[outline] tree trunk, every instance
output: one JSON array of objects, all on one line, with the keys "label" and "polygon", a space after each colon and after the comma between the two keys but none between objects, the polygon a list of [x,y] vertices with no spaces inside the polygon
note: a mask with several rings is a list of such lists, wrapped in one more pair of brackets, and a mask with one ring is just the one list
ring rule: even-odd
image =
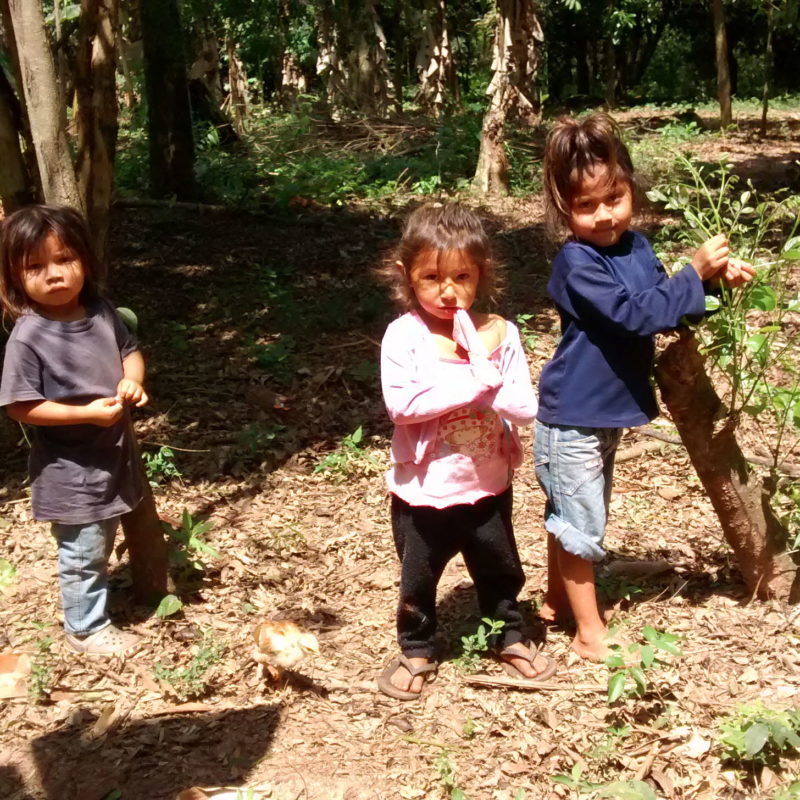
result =
[{"label": "tree trunk", "polygon": [[417,52],[416,67],[419,80],[419,87],[415,99],[428,113],[437,118],[441,115],[447,96],[454,85],[455,69],[447,25],[445,0],[426,0],[423,21],[422,39]]},{"label": "tree trunk", "polygon": [[335,0],[329,3],[321,4],[317,18],[318,36],[317,73],[324,79],[329,110],[333,119],[341,119],[346,112],[357,112],[378,116],[386,116],[392,99],[390,89],[391,81],[387,65],[386,40],[378,19],[373,0],[360,0],[350,3]]},{"label": "tree trunk", "polygon": [[230,90],[230,104],[236,132],[240,137],[246,132],[245,121],[247,114],[247,104],[246,81],[242,65],[236,56],[237,46],[230,35],[226,40],[228,60],[228,78]]},{"label": "tree trunk", "polygon": [[483,121],[480,149],[474,184],[479,192],[493,194],[506,194],[508,190],[508,164],[504,146],[504,133],[506,118],[513,109],[525,123],[531,124],[539,117],[539,105],[534,94],[534,82],[537,64],[537,41],[542,41],[543,37],[531,0],[498,0],[497,8],[498,14],[493,50],[493,78],[487,90],[489,105]]},{"label": "tree trunk", "polygon": [[77,147],[75,168],[81,195],[84,199],[87,218],[98,258],[105,262],[114,177],[113,171],[118,129],[118,109],[116,87],[116,41],[118,25],[118,0],[82,0],[79,27],[79,45],[75,77],[77,101]]},{"label": "tree trunk", "polygon": [[800,602],[800,572],[785,551],[785,533],[770,507],[768,491],[764,481],[751,473],[735,438],[734,425],[729,418],[721,428],[717,421],[725,411],[709,379],[693,332],[681,331],[678,339],[670,343],[657,361],[656,377],[663,399],[676,426],[694,467],[718,516],[726,539],[732,548],[749,591],[760,599],[775,597],[792,602]]},{"label": "tree trunk", "polygon": [[[610,110],[616,107],[617,87],[616,51],[610,31],[607,28],[603,41],[604,96],[606,108]],[[607,16],[610,21],[614,8],[614,0],[607,0]]]},{"label": "tree trunk", "polygon": [[732,125],[732,111],[731,88],[726,27],[722,0],[711,0],[711,7],[714,30],[717,73],[717,85],[720,110],[720,123],[722,128]]},{"label": "tree trunk", "polygon": [[141,467],[142,480],[144,489],[142,499],[134,510],[122,516],[121,522],[130,560],[134,595],[137,601],[144,605],[156,605],[170,590],[168,578],[168,546],[156,508],[153,493],[142,465],[141,455],[132,422],[129,431],[136,448],[136,458]]},{"label": "tree trunk", "polygon": [[19,61],[25,100],[44,196],[48,201],[66,204],[85,211],[72,162],[65,128],[64,105],[58,89],[52,55],[46,33],[41,3],[35,0],[9,0],[8,4]]},{"label": "tree trunk", "polygon": [[182,42],[183,38],[177,0],[141,0],[140,8],[145,70],[145,89],[147,98],[151,188],[155,195],[161,197],[173,196],[179,200],[193,200],[196,196],[196,186],[193,172],[194,150],[190,107]]},{"label": "tree trunk", "polygon": [[0,67],[0,165],[0,200],[6,215],[25,205],[34,201],[34,190],[24,160],[20,144],[20,111],[12,88],[7,79],[4,71]]},{"label": "tree trunk", "polygon": [[767,136],[767,119],[773,67],[773,32],[774,28],[773,21],[773,6],[771,2],[767,2],[767,20],[768,30],[765,48],[764,59],[764,82],[762,98],[762,109],[760,127],[760,135],[762,138]]}]

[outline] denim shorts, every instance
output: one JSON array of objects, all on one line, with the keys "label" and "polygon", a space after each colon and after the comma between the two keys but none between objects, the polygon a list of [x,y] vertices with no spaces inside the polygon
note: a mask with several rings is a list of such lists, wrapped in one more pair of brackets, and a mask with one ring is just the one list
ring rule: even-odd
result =
[{"label": "denim shorts", "polygon": [[536,477],[547,498],[544,523],[546,530],[554,536],[566,551],[590,561],[600,561],[606,554],[602,547],[611,492],[615,455],[621,435],[620,428],[588,428],[557,425],[537,421],[535,425],[534,458]]}]

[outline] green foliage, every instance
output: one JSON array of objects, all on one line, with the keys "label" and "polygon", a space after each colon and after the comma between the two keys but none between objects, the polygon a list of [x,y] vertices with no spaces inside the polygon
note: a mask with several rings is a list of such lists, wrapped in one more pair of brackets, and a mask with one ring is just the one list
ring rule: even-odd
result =
[{"label": "green foliage", "polygon": [[779,788],[773,798],[773,800],[800,800],[800,781],[794,781],[793,783],[785,787]]},{"label": "green foliage", "polygon": [[774,767],[779,764],[781,756],[796,753],[800,750],[800,710],[792,709],[777,711],[769,709],[759,702],[749,705],[742,705],[718,722],[721,733],[720,742],[724,759],[749,764],[765,764]]},{"label": "green foliage", "polygon": [[161,600],[156,610],[156,616],[162,619],[177,613],[183,609],[183,602],[176,596],[172,594],[168,594]]},{"label": "green foliage", "polygon": [[251,456],[261,457],[268,452],[273,444],[281,439],[282,435],[286,432],[286,427],[281,425],[266,425],[260,422],[254,422],[239,432],[237,439],[240,446]]},{"label": "green foliage", "polygon": [[41,703],[49,696],[53,679],[53,667],[51,653],[53,641],[50,636],[45,636],[37,640],[35,652],[32,659],[30,675],[28,681],[28,699],[33,704]]},{"label": "green foliage", "polygon": [[0,593],[3,593],[4,590],[13,585],[16,580],[17,572],[17,568],[7,560],[3,558],[0,558]]},{"label": "green foliage", "polygon": [[461,655],[452,661],[453,665],[463,673],[475,672],[478,668],[482,656],[489,648],[489,639],[500,633],[505,625],[505,621],[482,618],[481,623],[474,634],[461,637],[462,649]]},{"label": "green foliage", "polygon": [[331,480],[337,483],[357,474],[368,474],[380,468],[380,462],[363,447],[363,427],[359,426],[354,432],[344,437],[339,448],[325,456],[314,468],[314,473],[322,473]]},{"label": "green foliage", "polygon": [[283,334],[267,344],[255,344],[252,349],[257,365],[266,371],[269,377],[282,384],[290,383],[294,373],[293,359],[296,348],[296,339],[290,334]]},{"label": "green foliage", "polygon": [[[782,448],[788,449],[787,435],[793,428],[796,441],[800,427],[800,374],[796,341],[787,334],[784,322],[786,315],[800,308],[800,299],[788,282],[789,264],[800,258],[800,236],[794,235],[800,223],[789,198],[761,199],[750,185],[740,192],[738,178],[724,162],[713,169],[697,165],[688,158],[679,157],[686,178],[681,181],[656,187],[649,195],[651,199],[681,214],[685,223],[678,235],[693,246],[721,232],[727,233],[733,254],[757,264],[758,270],[755,279],[741,289],[731,290],[722,285],[716,312],[706,317],[697,332],[716,372],[725,382],[727,390],[723,397],[730,418],[735,421],[739,413],[747,413],[757,421],[766,413],[778,433],[777,437],[764,437],[777,464]],[[789,227],[789,234],[782,248],[775,252],[775,231]],[[775,383],[776,365],[781,367],[780,383]]]},{"label": "green foliage", "polygon": [[437,757],[434,764],[438,779],[450,800],[467,800],[466,796],[457,784],[455,769],[446,750],[442,750]]},{"label": "green foliage", "polygon": [[604,798],[611,800],[658,800],[657,796],[645,782],[635,780],[627,781],[616,781],[609,783],[597,783],[586,780],[582,777],[583,769],[582,764],[576,763],[568,775],[561,774],[552,776],[551,780],[575,791],[578,797],[595,799]]},{"label": "green foliage", "polygon": [[778,487],[774,500],[781,523],[789,535],[788,550],[794,553],[800,551],[800,487],[795,483],[789,483]]},{"label": "green foliage", "polygon": [[617,644],[610,645],[612,653],[603,661],[609,670],[607,689],[607,702],[611,704],[624,697],[644,697],[648,690],[648,674],[665,663],[659,656],[663,653],[674,656],[683,655],[676,645],[678,637],[672,634],[658,631],[650,626],[646,626],[641,633],[648,644],[632,643],[625,648]]},{"label": "green foliage", "polygon": [[226,649],[224,644],[215,640],[213,633],[205,629],[201,640],[189,662],[185,667],[168,667],[158,661],[154,667],[153,674],[156,679],[169,684],[174,694],[181,700],[186,700],[203,696],[209,688],[207,672],[220,661]]},{"label": "green foliage", "polygon": [[151,486],[155,488],[162,482],[182,477],[182,474],[174,462],[174,451],[167,446],[162,446],[154,453],[145,451],[143,454],[143,459],[146,475]]},{"label": "green foliage", "polygon": [[170,562],[181,571],[193,570],[202,572],[205,568],[203,559],[208,556],[214,558],[220,557],[218,551],[203,541],[202,537],[213,528],[213,522],[197,520],[184,507],[180,528],[176,528],[166,522],[162,522],[162,527],[175,547],[170,550]]},{"label": "green foliage", "polygon": [[521,340],[525,349],[529,352],[533,352],[537,343],[538,337],[533,328],[532,321],[536,319],[536,314],[518,314],[516,317],[516,323],[519,330]]}]

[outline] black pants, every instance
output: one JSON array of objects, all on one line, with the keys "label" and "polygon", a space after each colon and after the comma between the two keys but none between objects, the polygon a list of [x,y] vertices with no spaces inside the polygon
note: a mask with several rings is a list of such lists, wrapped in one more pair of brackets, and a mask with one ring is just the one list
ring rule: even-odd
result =
[{"label": "black pants", "polygon": [[458,552],[462,553],[469,573],[475,585],[482,616],[506,622],[499,639],[504,647],[521,640],[522,619],[518,609],[517,598],[525,580],[513,532],[511,516],[513,491],[509,488],[500,495],[483,498],[473,505],[458,505],[443,509],[411,505],[392,494],[391,518],[396,549],[402,563],[399,605],[397,615],[398,641],[402,652],[408,657],[433,657],[436,626],[436,589],[445,566]]}]

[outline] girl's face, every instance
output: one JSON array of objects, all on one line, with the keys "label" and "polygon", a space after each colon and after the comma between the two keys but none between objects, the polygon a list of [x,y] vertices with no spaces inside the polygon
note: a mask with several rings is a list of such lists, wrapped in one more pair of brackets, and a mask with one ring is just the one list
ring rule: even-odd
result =
[{"label": "girl's face", "polygon": [[608,183],[607,167],[598,165],[592,173],[586,173],[576,193],[570,201],[569,227],[575,237],[598,247],[607,247],[617,243],[620,237],[630,226],[633,210],[631,185],[626,181],[620,180]]},{"label": "girl's face", "polygon": [[22,287],[37,311],[47,317],[59,320],[69,320],[80,308],[80,294],[84,284],[84,270],[80,261],[73,252],[64,246],[59,237],[51,232],[39,248],[33,251],[21,273]]},{"label": "girl's face", "polygon": [[409,272],[409,279],[423,314],[435,319],[452,322],[458,308],[469,309],[475,300],[480,280],[480,268],[460,251],[456,250],[443,251],[429,250],[420,252]]}]

